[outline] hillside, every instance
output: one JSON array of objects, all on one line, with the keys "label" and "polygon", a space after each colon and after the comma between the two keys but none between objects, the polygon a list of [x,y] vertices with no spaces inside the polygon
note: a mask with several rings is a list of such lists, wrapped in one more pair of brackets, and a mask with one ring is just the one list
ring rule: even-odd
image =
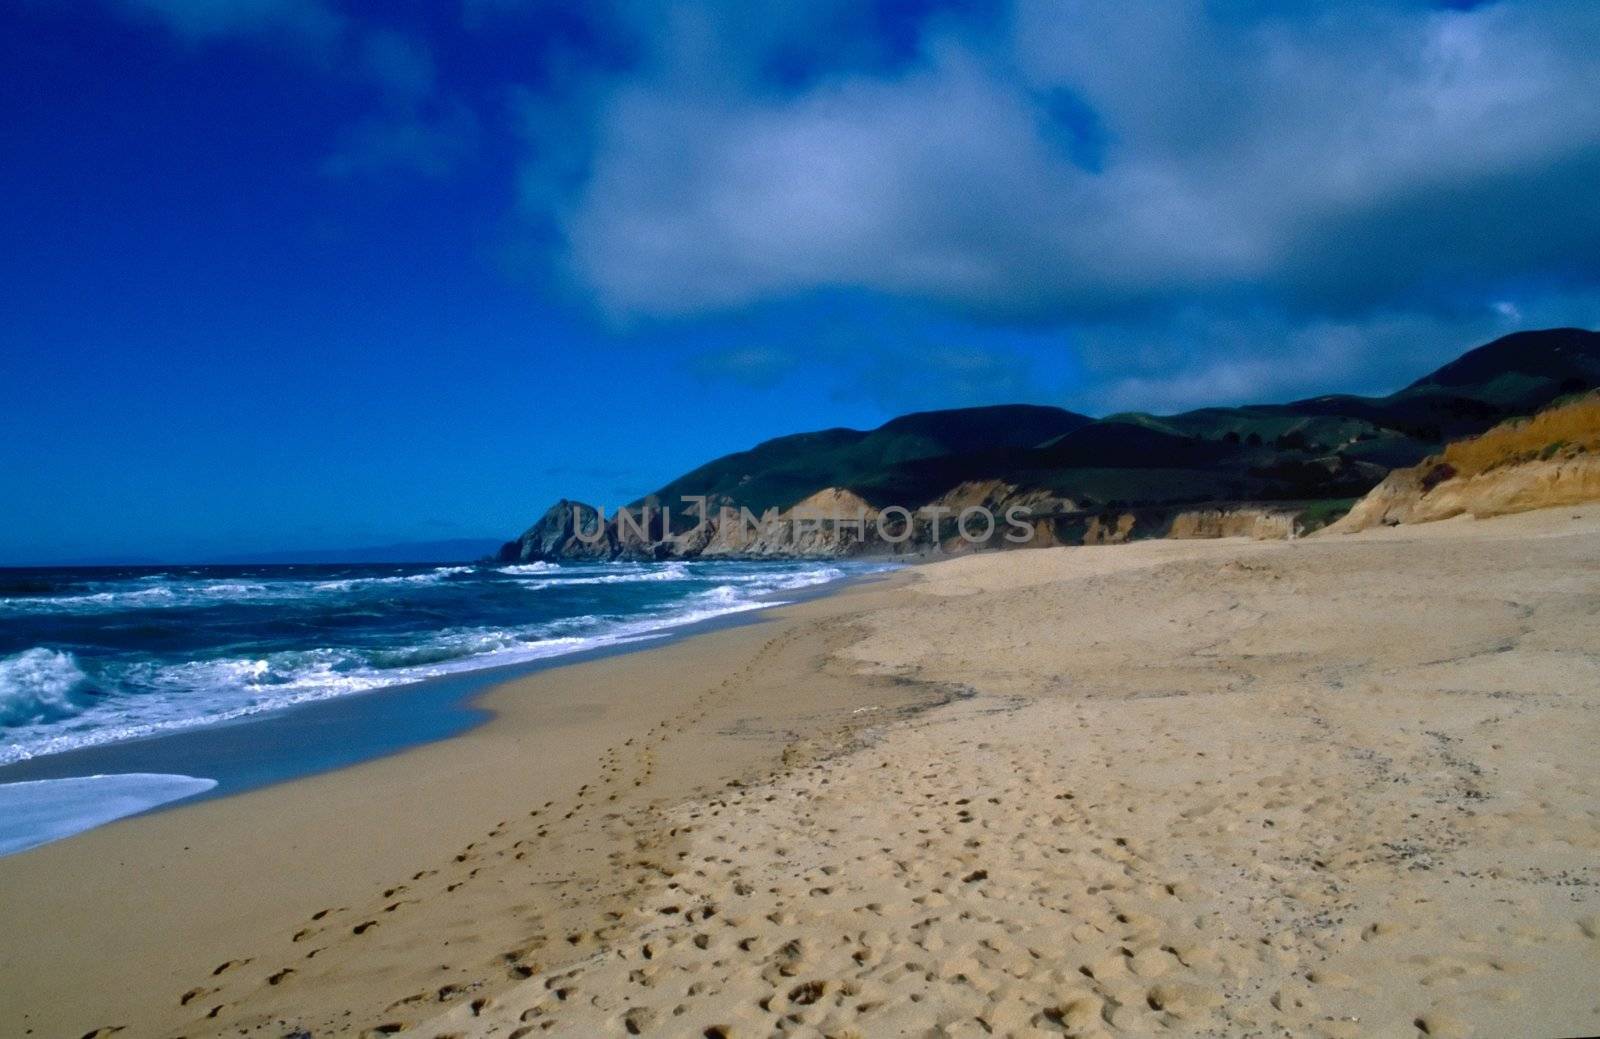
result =
[{"label": "hillside", "polygon": [[896,474],[914,471],[916,462],[978,456],[991,451],[1025,448],[1058,437],[1092,423],[1092,418],[1058,408],[1029,405],[996,406],[916,413],[898,417],[872,431],[836,429],[790,435],[765,442],[752,449],[719,458],[675,480],[633,504],[676,504],[684,495],[704,495],[714,501],[746,506],[758,512],[775,507],[783,510],[829,487],[846,487],[861,493],[884,484],[893,484]]},{"label": "hillside", "polygon": [[[666,503],[675,509],[673,530],[650,529],[644,537],[615,529],[596,544],[574,545],[570,509],[555,508],[524,536],[502,548],[502,557],[516,559],[656,555],[693,556],[715,549],[736,555],[747,542],[723,532],[688,540],[680,498],[703,494],[716,506],[785,513],[825,492],[848,495],[875,510],[895,505],[914,510],[950,500],[963,487],[983,487],[986,505],[1041,501],[1062,530],[1091,531],[1096,513],[1157,516],[1142,528],[1169,531],[1182,509],[1262,506],[1277,512],[1357,499],[1393,470],[1414,466],[1458,438],[1483,432],[1508,418],[1531,414],[1563,396],[1600,387],[1600,333],[1576,329],[1518,332],[1485,344],[1387,396],[1328,395],[1280,404],[1204,408],[1167,416],[1131,412],[1094,419],[1054,407],[1010,405],[918,413],[897,418],[873,430],[832,429],[786,436],[713,460],[632,503],[634,512]],[[947,540],[949,532],[934,525],[917,533],[916,546]],[[853,543],[814,547],[826,554],[869,550]],[[758,542],[763,553],[782,552],[770,538]]]}]

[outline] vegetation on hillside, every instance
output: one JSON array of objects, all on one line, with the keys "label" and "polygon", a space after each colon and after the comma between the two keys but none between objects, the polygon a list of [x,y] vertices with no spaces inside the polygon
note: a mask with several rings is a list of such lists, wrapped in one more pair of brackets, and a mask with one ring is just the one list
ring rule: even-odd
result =
[{"label": "vegetation on hillside", "polygon": [[1590,393],[1555,405],[1530,417],[1505,422],[1478,436],[1448,444],[1438,458],[1439,464],[1448,467],[1454,476],[1471,476],[1502,466],[1600,451],[1600,393]]}]

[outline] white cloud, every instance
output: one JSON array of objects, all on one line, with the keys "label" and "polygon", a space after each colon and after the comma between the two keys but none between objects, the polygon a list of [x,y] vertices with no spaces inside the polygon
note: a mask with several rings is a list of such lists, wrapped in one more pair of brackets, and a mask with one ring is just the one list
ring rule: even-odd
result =
[{"label": "white cloud", "polygon": [[324,163],[323,172],[329,176],[339,178],[401,170],[432,178],[446,177],[476,153],[481,130],[479,122],[471,110],[462,105],[448,104],[435,114],[407,112],[398,115],[375,117],[352,128]]},{"label": "white cloud", "polygon": [[[1002,319],[1080,320],[1173,298],[1261,292],[1297,307],[1360,309],[1404,307],[1407,294],[1442,278],[1499,283],[1578,263],[1594,275],[1600,242],[1600,196],[1591,189],[1600,166],[1600,76],[1600,4],[1514,0],[1467,10],[1438,10],[1415,4],[1309,5],[1303,13],[1224,18],[1198,0],[1146,3],[1018,3],[1003,39],[930,33],[910,68],[824,75],[795,93],[752,87],[768,37],[694,6],[664,22],[652,59],[612,86],[595,111],[587,180],[558,204],[571,274],[615,315],[656,317],[704,313],[830,287],[858,288]],[[1068,90],[1101,117],[1107,139],[1100,173],[1085,168],[1061,147],[1050,96]]]}]

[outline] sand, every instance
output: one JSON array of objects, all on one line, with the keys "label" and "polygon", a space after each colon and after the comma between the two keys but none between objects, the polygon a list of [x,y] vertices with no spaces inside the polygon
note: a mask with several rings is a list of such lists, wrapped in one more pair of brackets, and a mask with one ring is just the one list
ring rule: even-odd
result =
[{"label": "sand", "polygon": [[492,693],[495,721],[463,737],[327,776],[134,819],[0,862],[6,945],[0,964],[0,1032],[70,1037],[121,1024],[121,1035],[740,1036],[1106,1035],[1555,1036],[1600,1033],[1600,784],[1591,761],[1600,719],[1600,507],[1283,542],[1161,542],[977,556],[923,567],[890,583],[779,611],[768,623],[535,676]]}]

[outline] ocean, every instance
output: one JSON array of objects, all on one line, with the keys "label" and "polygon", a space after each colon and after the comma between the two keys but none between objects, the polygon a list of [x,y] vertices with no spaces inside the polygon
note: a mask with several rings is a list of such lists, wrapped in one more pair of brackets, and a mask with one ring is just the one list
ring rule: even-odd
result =
[{"label": "ocean", "polygon": [[[293,565],[22,569],[0,570],[0,766],[192,729],[278,717],[286,708],[462,673],[659,639],[693,623],[772,606],[807,588],[891,568],[884,564],[785,561],[465,565]],[[106,807],[113,802],[135,811],[210,788],[208,777],[158,774],[81,777],[81,782],[0,783],[0,813],[13,821],[0,827],[0,854],[128,813]]]}]

